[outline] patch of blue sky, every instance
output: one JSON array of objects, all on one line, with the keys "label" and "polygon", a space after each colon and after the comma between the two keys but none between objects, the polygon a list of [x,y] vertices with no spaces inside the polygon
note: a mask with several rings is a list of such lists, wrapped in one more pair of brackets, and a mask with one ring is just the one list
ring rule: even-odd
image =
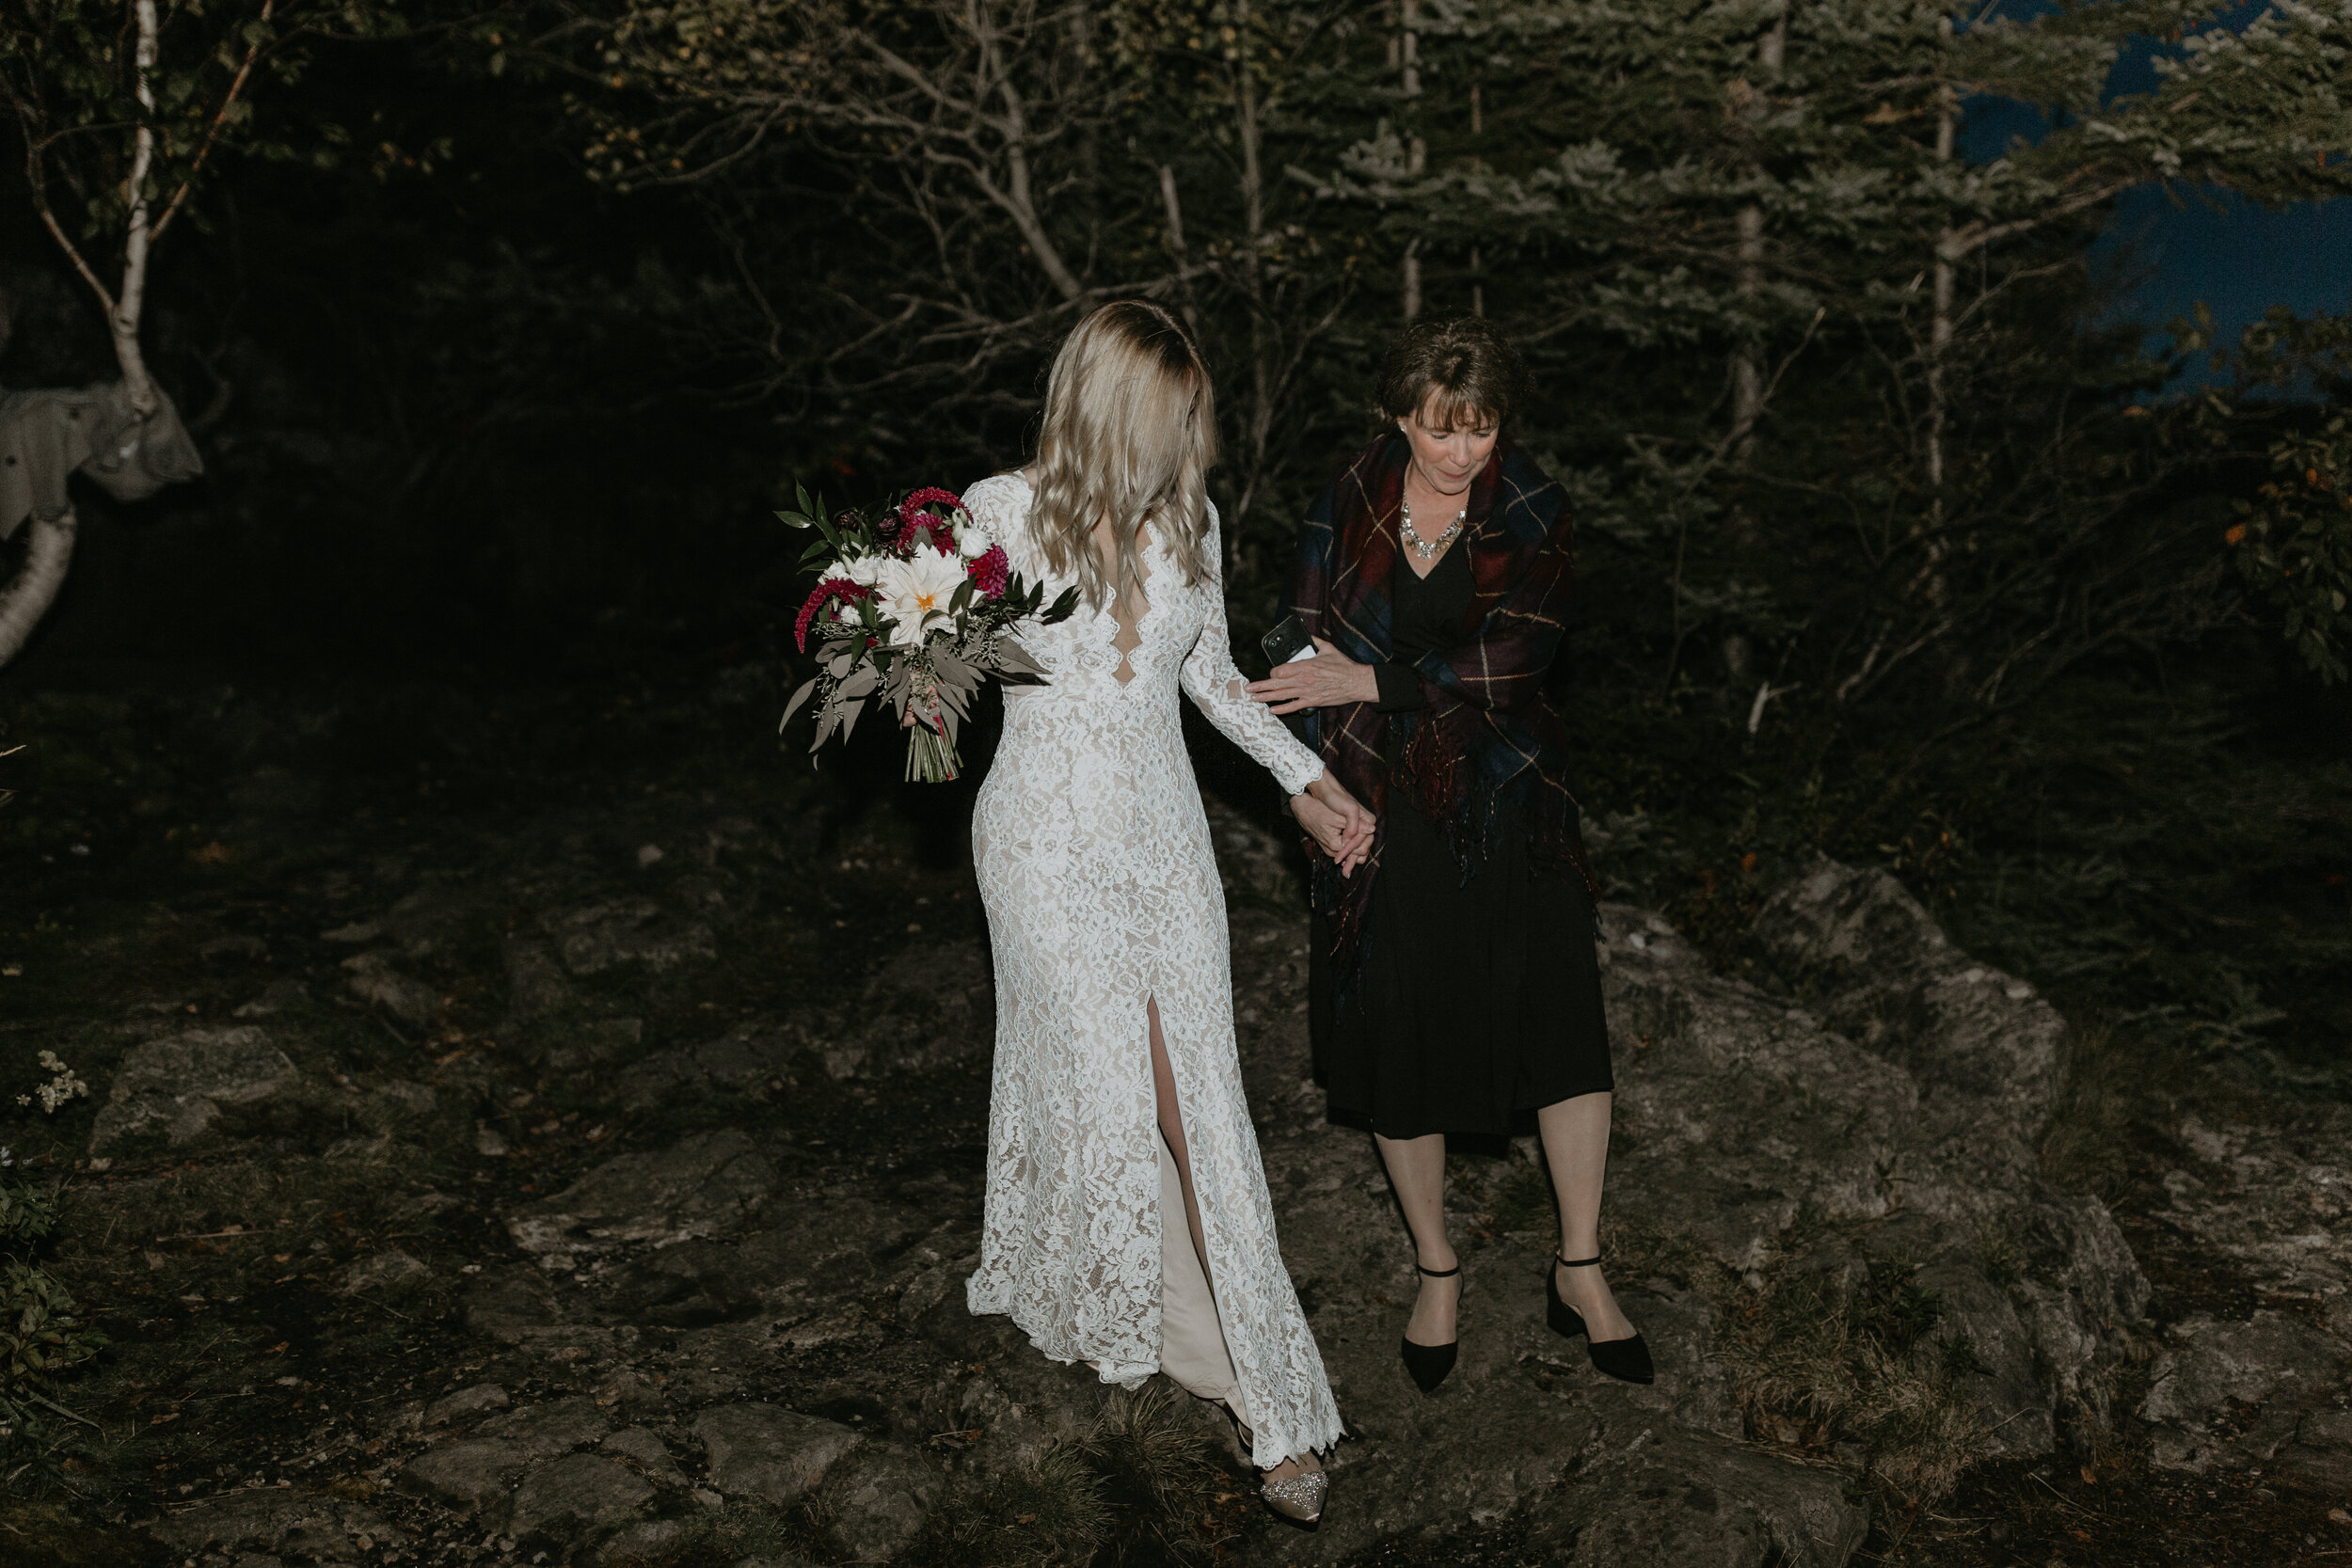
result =
[{"label": "patch of blue sky", "polygon": [[[2217,342],[2234,347],[2241,330],[2280,304],[2302,315],[2352,312],[2352,201],[2303,202],[2271,210],[2227,190],[2147,186],[2128,192],[2115,203],[2107,228],[2091,250],[2091,264],[2111,295],[2105,321],[2139,324],[2160,352],[2169,341],[2166,325],[2204,302],[2214,317]],[[1964,103],[1960,151],[1974,162],[1990,162],[2017,139],[2035,144],[2054,127],[2042,107],[2000,98],[1977,97]],[[2153,38],[2135,37],[2122,52],[2102,95],[2106,98],[2154,89],[2157,80],[2154,59],[2178,48]],[[2202,354],[2185,361],[2167,390],[2178,394],[2222,379]],[[2000,14],[2023,20],[2054,8],[2046,0],[2016,0],[1999,7]],[[2241,28],[2266,8],[2254,2],[2222,11],[2218,25]]]}]

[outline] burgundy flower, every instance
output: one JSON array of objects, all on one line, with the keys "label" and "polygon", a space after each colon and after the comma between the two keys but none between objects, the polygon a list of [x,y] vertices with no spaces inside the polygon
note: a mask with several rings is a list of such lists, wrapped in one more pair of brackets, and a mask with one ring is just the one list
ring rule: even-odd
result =
[{"label": "burgundy flower", "polygon": [[947,522],[926,514],[918,514],[914,525],[902,525],[895,544],[902,559],[911,559],[914,551],[926,544],[941,554],[955,554],[956,548],[951,527]]},{"label": "burgundy flower", "polygon": [[834,578],[820,582],[799,612],[796,622],[796,641],[801,651],[805,652],[808,629],[817,613],[828,600],[836,597],[853,603],[871,596],[872,591],[849,579]]},{"label": "burgundy flower", "polygon": [[961,506],[961,497],[936,486],[916,489],[900,501],[895,525],[896,542],[903,551],[914,549],[918,538],[924,538],[941,554],[952,554],[956,549],[952,529],[947,520],[924,510],[928,505],[941,504],[952,511]]},{"label": "burgundy flower", "polygon": [[1007,589],[1009,575],[1009,559],[1002,546],[997,544],[968,564],[968,574],[980,596],[992,599],[1001,596]]},{"label": "burgundy flower", "polygon": [[901,523],[913,527],[921,517],[925,507],[933,503],[943,504],[951,510],[961,506],[961,498],[953,493],[938,487],[925,487],[914,491],[901,501],[898,511]]}]

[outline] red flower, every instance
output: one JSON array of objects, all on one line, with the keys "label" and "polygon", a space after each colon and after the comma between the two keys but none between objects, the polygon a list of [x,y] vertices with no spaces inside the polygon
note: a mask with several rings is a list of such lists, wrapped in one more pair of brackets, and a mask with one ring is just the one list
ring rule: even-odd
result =
[{"label": "red flower", "polygon": [[953,493],[938,487],[925,487],[913,492],[902,500],[899,507],[899,515],[903,525],[912,526],[917,522],[924,507],[935,502],[944,504],[951,510],[961,507],[961,498]]},{"label": "red flower", "polygon": [[927,506],[937,503],[953,510],[961,507],[961,497],[939,487],[923,487],[913,492],[899,503],[896,541],[903,547],[912,547],[914,530],[925,529],[930,545],[942,554],[952,554],[955,550],[952,530],[946,520],[924,511]]},{"label": "red flower", "polygon": [[808,629],[817,613],[828,600],[837,597],[853,603],[871,596],[871,590],[845,578],[829,578],[819,583],[799,612],[796,622],[796,641],[801,651],[805,652]]},{"label": "red flower", "polygon": [[994,546],[968,565],[967,573],[979,595],[992,599],[1001,596],[1008,586],[1009,573],[1009,559],[1002,546]]},{"label": "red flower", "polygon": [[895,543],[903,559],[910,558],[919,540],[926,543],[942,555],[953,555],[957,548],[950,525],[946,521],[926,515],[919,515],[914,526],[903,526]]}]

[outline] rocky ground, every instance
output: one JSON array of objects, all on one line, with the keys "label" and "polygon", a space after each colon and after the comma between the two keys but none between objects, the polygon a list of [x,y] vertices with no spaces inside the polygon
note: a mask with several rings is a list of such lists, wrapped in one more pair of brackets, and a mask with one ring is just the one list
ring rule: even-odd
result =
[{"label": "rocky ground", "polygon": [[1230,892],[1241,1052],[1286,1250],[1353,1435],[1334,1455],[1331,1516],[1311,1536],[1266,1518],[1222,1429],[1182,1395],[1113,1392],[962,1308],[978,1217],[993,992],[954,787],[907,806],[884,758],[815,778],[760,745],[765,683],[745,677],[707,691],[496,696],[415,689],[255,701],[227,690],[8,693],[5,742],[32,743],[0,831],[11,895],[0,921],[0,1072],[30,1093],[52,1050],[93,1092],[5,1123],[21,1176],[62,1194],[65,1218],[40,1257],[112,1341],[0,1436],[0,1560],[281,1568],[318,1563],[1078,1563],[1723,1565],[2352,1561],[2352,1109],[2223,1062],[2156,1071],[2115,1034],[2074,1030],[2031,985],[1959,953],[1891,878],[1827,863],[1782,868],[1744,958],[1703,955],[1638,906],[1607,909],[1605,967],[1622,1088],[1607,1236],[1614,1280],[1662,1366],[1652,1388],[1610,1384],[1542,1325],[1547,1185],[1525,1143],[1461,1154],[1453,1188],[1467,1272],[1461,1370],[1425,1400],[1395,1361],[1411,1259],[1367,1140],[1326,1127],[1306,1069],[1303,920],[1291,858],[1242,773],[1212,812]]}]

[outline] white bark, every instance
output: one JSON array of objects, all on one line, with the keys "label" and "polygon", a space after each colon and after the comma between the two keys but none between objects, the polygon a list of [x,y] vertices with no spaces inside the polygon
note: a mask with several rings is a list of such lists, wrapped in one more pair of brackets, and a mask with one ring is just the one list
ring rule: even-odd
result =
[{"label": "white bark", "polygon": [[32,631],[54,600],[67,574],[79,529],[75,513],[71,507],[58,517],[45,519],[37,515],[27,520],[26,559],[14,578],[0,590],[0,665],[5,665],[20,652]]},{"label": "white bark", "polygon": [[1275,413],[1278,343],[1269,322],[1263,268],[1265,225],[1262,155],[1263,125],[1249,55],[1251,18],[1248,0],[1235,7],[1240,50],[1236,62],[1235,131],[1241,152],[1241,194],[1245,226],[1242,279],[1250,313],[1252,399],[1248,428],[1249,452],[1247,479],[1235,509],[1234,524],[1226,532],[1229,570],[1238,570],[1244,528],[1259,477],[1263,474]]},{"label": "white bark", "polygon": [[1746,733],[1753,737],[1759,733],[1767,705],[1772,699],[1788,694],[1801,688],[1804,683],[1798,682],[1783,687],[1776,687],[1766,681],[1759,684],[1755,694],[1746,722]]},{"label": "white bark", "polygon": [[1167,221],[1168,238],[1171,252],[1181,271],[1187,271],[1189,265],[1180,201],[1172,166],[1163,163],[1158,169],[1160,186]]},{"label": "white bark", "polygon": [[[1759,343],[1750,338],[1736,347],[1732,359],[1733,403],[1730,448],[1734,464],[1744,470],[1753,459],[1756,431],[1765,410],[1768,393]],[[1736,214],[1736,291],[1750,312],[1762,290],[1765,255],[1765,216],[1760,201],[1750,199]],[[1740,102],[1740,114],[1751,127],[1770,110],[1771,95],[1786,61],[1787,24],[1785,2],[1757,43],[1758,86]],[[1746,634],[1734,631],[1725,636],[1721,649],[1727,673],[1735,680],[1744,680],[1750,673],[1753,648]],[[1743,555],[1756,547],[1758,530],[1754,513],[1743,503],[1735,505],[1728,519],[1729,539],[1736,552]],[[1768,684],[1760,687],[1750,717],[1749,735],[1756,733],[1765,705],[1775,692]]]},{"label": "white bark", "polygon": [[[1963,253],[1962,243],[1947,221],[1938,236],[1932,273],[1931,315],[1927,370],[1928,430],[1926,463],[1930,498],[1925,562],[1922,571],[1931,602],[1941,607],[1947,595],[1947,583],[1942,566],[1945,550],[1947,403],[1947,362],[1953,339],[1957,258]],[[1947,83],[1939,88],[1935,155],[1940,164],[1954,160],[1959,104],[1958,92]],[[1947,46],[1953,36],[1951,20],[1947,16],[1939,24]]]},{"label": "white bark", "polygon": [[[1473,245],[1470,253],[1470,268],[1473,279],[1471,288],[1472,316],[1479,317],[1486,315],[1482,277],[1483,265],[1480,248]],[[1474,140],[1483,135],[1483,108],[1481,84],[1472,83],[1470,89],[1470,131]],[[1473,169],[1483,171],[1483,158],[1474,153],[1471,160]]]},{"label": "white bark", "polygon": [[[1419,17],[1417,0],[1400,0],[1399,60],[1401,71],[1401,96],[1409,105],[1420,97],[1421,86],[1417,58]],[[1403,318],[1408,323],[1415,321],[1422,309],[1422,296],[1418,238],[1408,243],[1403,262],[1400,302]],[[1426,142],[1416,125],[1408,122],[1406,170],[1408,177],[1418,178],[1425,169]]]},{"label": "white bark", "polygon": [[1066,300],[1074,302],[1086,292],[1048,234],[1032,192],[1028,156],[1027,108],[1004,58],[1001,40],[992,28],[985,39],[982,55],[988,73],[993,78],[996,97],[1003,106],[1004,151],[1008,179],[1002,191],[983,173],[975,173],[981,189],[1010,216],[1041,269]]},{"label": "white bark", "polygon": [[[1733,356],[1735,458],[1744,467],[1752,453],[1754,430],[1762,416],[1765,395],[1762,369],[1753,344],[1743,345]],[[1737,290],[1742,300],[1753,301],[1761,291],[1764,256],[1764,214],[1759,202],[1749,201],[1738,212],[1736,246]],[[1760,119],[1768,107],[1770,88],[1785,64],[1787,23],[1784,6],[1757,44],[1758,74],[1764,84],[1748,96],[1741,111],[1750,121]]]},{"label": "white bark", "polygon": [[115,349],[134,407],[144,420],[157,405],[152,381],[145,364],[138,335],[152,233],[149,190],[154,156],[154,99],[151,78],[157,59],[159,24],[156,0],[135,0],[137,34],[135,87],[142,117],[135,135],[134,160],[124,194],[129,215],[125,244],[122,285],[114,303],[109,323]]},{"label": "white bark", "polygon": [[[1733,415],[1735,460],[1744,466],[1752,454],[1754,430],[1761,416],[1763,401],[1763,376],[1753,346],[1744,344],[1735,352],[1733,363]],[[1753,202],[1743,206],[1737,214],[1737,291],[1744,301],[1760,293],[1763,252],[1763,214],[1760,206]]]}]

